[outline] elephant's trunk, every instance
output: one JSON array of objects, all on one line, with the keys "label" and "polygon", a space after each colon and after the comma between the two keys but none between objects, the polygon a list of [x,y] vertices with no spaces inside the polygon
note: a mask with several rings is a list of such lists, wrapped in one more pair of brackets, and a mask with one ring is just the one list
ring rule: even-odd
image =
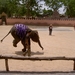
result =
[{"label": "elephant's trunk", "polygon": [[38,41],[39,46],[43,49],[42,50],[44,49],[42,46],[40,41]]}]

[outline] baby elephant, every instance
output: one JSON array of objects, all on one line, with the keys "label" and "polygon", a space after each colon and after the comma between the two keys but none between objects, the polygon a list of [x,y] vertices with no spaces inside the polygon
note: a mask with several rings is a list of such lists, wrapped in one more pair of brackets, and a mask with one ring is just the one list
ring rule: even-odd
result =
[{"label": "baby elephant", "polygon": [[[21,41],[22,44],[24,48],[21,50],[25,53],[22,55],[26,55],[28,52],[28,56],[32,55],[31,54],[31,46],[30,39],[35,42],[39,44],[39,45],[42,49],[43,51],[43,47],[41,45],[38,33],[37,31],[32,30],[25,25],[23,24],[15,24],[8,33],[1,41],[2,42],[6,36],[7,37],[11,32],[11,36],[12,35],[14,39],[13,42],[13,46],[16,47],[17,47],[17,44]],[[27,50],[26,51],[26,49],[27,49]]]}]

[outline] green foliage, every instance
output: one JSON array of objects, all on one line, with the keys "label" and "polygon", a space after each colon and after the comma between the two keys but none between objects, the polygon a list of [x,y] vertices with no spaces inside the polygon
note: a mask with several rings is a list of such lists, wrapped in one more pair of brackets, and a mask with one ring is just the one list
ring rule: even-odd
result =
[{"label": "green foliage", "polygon": [[68,16],[69,14],[69,17],[75,17],[75,0],[71,0],[69,4],[68,5],[67,11],[66,12]]},{"label": "green foliage", "polygon": [[65,6],[66,14],[68,17],[75,17],[75,0],[60,0],[62,1],[64,6]]},{"label": "green foliage", "polygon": [[[42,12],[43,15],[49,14],[47,15],[52,15],[52,11],[57,10],[64,5],[65,6],[66,14],[67,16],[71,17],[75,17],[75,0],[0,0],[0,15],[3,11],[4,12],[9,16],[7,17],[12,17],[13,15],[16,16],[27,16],[28,17],[33,16],[37,16]],[[49,8],[47,9],[41,9],[41,6],[43,5],[39,5],[39,2],[41,2],[44,1],[46,6]]]},{"label": "green foliage", "polygon": [[15,13],[17,13],[19,6],[18,7],[19,3],[19,0],[0,0],[0,13],[4,12],[9,16],[11,16]]},{"label": "green foliage", "polygon": [[60,0],[44,0],[47,6],[52,9],[54,10],[58,10],[62,5],[62,1]]},{"label": "green foliage", "polygon": [[0,15],[3,11],[4,12],[9,16],[7,17],[12,17],[13,15],[16,16],[22,16],[26,15],[28,17],[33,15],[33,16],[37,14],[38,12],[39,10],[40,12],[39,8],[40,10],[40,6],[38,5],[40,1],[41,0],[0,0]]},{"label": "green foliage", "polygon": [[53,11],[52,10],[48,10],[44,9],[43,11],[43,15],[47,15],[51,16],[53,13]]}]

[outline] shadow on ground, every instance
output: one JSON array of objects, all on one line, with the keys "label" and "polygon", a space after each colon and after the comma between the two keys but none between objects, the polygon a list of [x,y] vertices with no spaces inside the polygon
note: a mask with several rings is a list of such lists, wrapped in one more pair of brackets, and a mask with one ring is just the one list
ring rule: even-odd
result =
[{"label": "shadow on ground", "polygon": [[[37,51],[38,52],[31,52],[31,56],[36,55],[43,55],[44,53],[45,52],[41,52]],[[22,56],[23,56],[23,52],[21,51],[16,51],[15,54]]]}]

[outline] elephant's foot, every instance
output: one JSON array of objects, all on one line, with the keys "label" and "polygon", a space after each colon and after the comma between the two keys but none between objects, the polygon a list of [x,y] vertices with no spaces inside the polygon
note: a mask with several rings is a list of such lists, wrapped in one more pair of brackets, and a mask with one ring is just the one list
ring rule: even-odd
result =
[{"label": "elephant's foot", "polygon": [[22,49],[22,52],[26,52],[26,49]]},{"label": "elephant's foot", "polygon": [[31,50],[28,50],[28,56],[31,56]]},{"label": "elephant's foot", "polygon": [[26,51],[22,54],[25,56],[28,52],[29,51]]},{"label": "elephant's foot", "polygon": [[23,53],[24,57],[28,52],[28,56],[31,56],[31,51],[29,50],[28,50]]},{"label": "elephant's foot", "polygon": [[17,45],[13,43],[13,46],[16,47],[17,47]]}]

